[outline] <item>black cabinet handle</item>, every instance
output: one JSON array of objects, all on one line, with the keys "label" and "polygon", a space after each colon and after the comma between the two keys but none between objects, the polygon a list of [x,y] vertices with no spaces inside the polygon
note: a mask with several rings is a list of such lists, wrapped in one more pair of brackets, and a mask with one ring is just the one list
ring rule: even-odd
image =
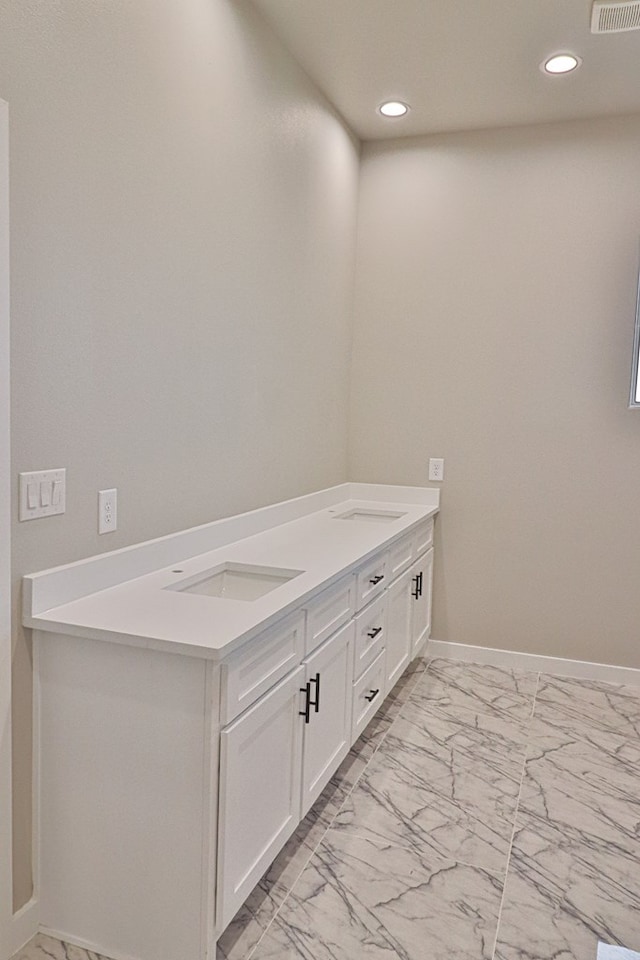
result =
[{"label": "black cabinet handle", "polygon": [[370,579],[369,581],[372,585],[376,585],[384,579],[384,575],[378,575]]},{"label": "black cabinet handle", "polygon": [[320,673],[318,672],[309,682],[307,685],[310,690],[310,685],[313,683],[316,687],[315,696],[314,700],[309,699],[309,707],[313,706],[317,714],[319,712],[320,696]]},{"label": "black cabinet handle", "polygon": [[305,701],[305,706],[303,710],[299,711],[299,715],[304,716],[305,718],[305,724],[310,724],[310,712],[311,702],[310,693],[311,683],[307,681],[305,687],[300,688],[300,692],[304,693],[306,694]]},{"label": "black cabinet handle", "polygon": [[415,577],[411,579],[415,585],[415,589],[410,594],[417,600],[420,596],[420,573]]},{"label": "black cabinet handle", "polygon": [[423,591],[423,573],[421,570],[418,575],[418,579],[419,581],[418,586],[419,594],[418,594],[421,598]]},{"label": "black cabinet handle", "polygon": [[367,633],[367,636],[372,639],[374,639],[381,631],[382,633],[382,627],[376,627]]},{"label": "black cabinet handle", "polygon": [[369,695],[365,695],[365,699],[370,702],[372,702],[379,693],[379,688],[374,690],[370,690],[370,694]]}]

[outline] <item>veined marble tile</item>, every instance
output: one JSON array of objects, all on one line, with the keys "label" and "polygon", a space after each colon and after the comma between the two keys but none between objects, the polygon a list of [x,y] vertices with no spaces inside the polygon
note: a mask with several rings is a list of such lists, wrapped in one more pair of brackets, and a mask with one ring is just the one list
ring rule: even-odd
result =
[{"label": "veined marble tile", "polygon": [[522,812],[538,818],[582,841],[586,845],[598,840],[620,850],[640,851],[640,740],[633,740],[596,730],[581,738],[568,733],[562,734],[537,719],[530,728],[532,736],[527,758],[519,806]]},{"label": "veined marble tile", "polygon": [[511,853],[509,869],[536,880],[549,894],[559,900],[566,900],[593,893],[595,910],[599,901],[604,909],[611,898],[634,909],[640,925],[640,843],[623,847],[586,835],[579,830],[567,827],[559,828],[544,818],[519,810]]},{"label": "veined marble tile", "polygon": [[622,946],[637,942],[640,931],[640,874],[637,857],[621,856],[619,851],[604,844],[585,844],[583,840],[553,827],[545,820],[528,817],[519,813],[517,829],[511,854],[495,954],[496,960],[580,960],[595,957],[599,939]]},{"label": "veined marble tile", "polygon": [[101,955],[63,942],[43,934],[38,934],[21,950],[11,960],[110,960]]},{"label": "veined marble tile", "polygon": [[572,907],[553,898],[546,891],[529,880],[511,872],[507,876],[504,902],[501,913],[494,960],[586,960],[595,960],[599,931],[590,928],[590,921],[576,915]]},{"label": "veined marble tile", "polygon": [[[529,734],[528,723],[493,713],[474,714],[464,710],[460,716],[453,717],[439,710],[426,707],[424,701],[413,700],[406,704],[382,749],[396,751],[399,745],[406,755],[407,761],[433,779],[445,777],[453,779],[470,775],[484,779],[495,780],[500,777],[519,783]],[[509,792],[512,788],[508,783],[504,788]]]},{"label": "veined marble tile", "polygon": [[309,960],[416,960],[489,960],[494,939],[502,888],[502,882],[492,872],[390,845],[383,846],[355,837],[346,837],[332,828],[252,956],[252,960],[286,960],[303,957]]},{"label": "veined marble tile", "polygon": [[582,735],[591,728],[628,737],[640,738],[640,687],[598,681],[569,678],[542,674],[536,699],[535,716],[559,729]]},{"label": "veined marble tile", "polygon": [[390,785],[389,789],[413,789],[418,779],[422,788],[452,802],[458,807],[475,814],[480,813],[486,822],[508,820],[509,828],[513,824],[515,807],[520,787],[526,750],[524,724],[491,715],[477,715],[454,720],[436,710],[425,710],[421,703],[408,703],[380,749],[371,773],[380,768],[391,769],[400,787]]},{"label": "veined marble tile", "polygon": [[538,675],[524,671],[436,658],[429,663],[426,671],[419,680],[411,695],[412,700],[421,701],[430,707],[435,707],[454,717],[465,712],[474,714],[489,713],[527,721],[531,716]]},{"label": "veined marble tile", "polygon": [[[393,733],[374,757],[357,785],[345,801],[333,824],[334,829],[350,836],[358,836],[383,844],[392,844],[416,851],[418,855],[434,854],[499,871],[504,869],[514,822],[518,782],[508,781],[508,790],[504,789],[504,777],[494,785],[481,764],[474,783],[472,773],[459,778],[443,776],[435,781],[430,778],[428,761],[413,762],[413,753],[394,733],[401,721],[397,721]],[[456,790],[467,798],[458,800]]]}]

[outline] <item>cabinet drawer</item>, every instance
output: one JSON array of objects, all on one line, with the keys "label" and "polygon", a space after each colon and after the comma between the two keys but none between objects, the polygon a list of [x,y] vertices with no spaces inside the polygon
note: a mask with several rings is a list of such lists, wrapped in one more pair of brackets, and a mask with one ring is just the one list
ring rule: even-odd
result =
[{"label": "cabinet drawer", "polygon": [[410,533],[391,546],[389,551],[388,572],[388,581],[391,582],[401,573],[410,566],[415,556],[416,533]]},{"label": "cabinet drawer", "polygon": [[382,593],[387,583],[387,563],[388,553],[386,552],[377,555],[356,573],[356,610],[360,610],[375,597]]},{"label": "cabinet drawer", "polygon": [[348,575],[313,599],[307,606],[307,616],[305,650],[305,656],[311,652],[352,617],[354,612],[354,580],[353,575]]},{"label": "cabinet drawer", "polygon": [[385,651],[383,650],[353,687],[352,740],[355,741],[360,735],[370,720],[382,704],[385,693]]},{"label": "cabinet drawer", "polygon": [[364,671],[376,658],[385,645],[386,625],[386,594],[376,600],[355,618],[356,630],[354,646],[354,679],[358,679]]},{"label": "cabinet drawer", "polygon": [[415,559],[432,547],[433,543],[434,518],[432,518],[419,526],[414,536],[414,545],[413,556]]},{"label": "cabinet drawer", "polygon": [[272,686],[303,660],[305,617],[303,611],[297,611],[266,630],[255,638],[223,664],[221,708],[221,722],[224,726],[240,714]]}]

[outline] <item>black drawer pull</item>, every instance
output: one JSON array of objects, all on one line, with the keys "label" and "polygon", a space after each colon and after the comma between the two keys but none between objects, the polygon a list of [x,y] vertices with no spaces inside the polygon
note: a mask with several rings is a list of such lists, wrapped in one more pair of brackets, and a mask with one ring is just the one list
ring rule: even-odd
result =
[{"label": "black drawer pull", "polygon": [[415,583],[415,590],[412,590],[411,595],[417,600],[420,596],[420,574],[419,574],[411,580]]},{"label": "black drawer pull", "polygon": [[423,592],[423,573],[421,570],[419,574],[418,573],[419,585],[418,583],[419,596],[422,596]]},{"label": "black drawer pull", "polygon": [[308,683],[309,688],[312,683],[316,685],[315,700],[309,700],[309,707],[313,706],[317,714],[319,712],[320,696],[320,673],[318,672]]},{"label": "black drawer pull", "polygon": [[367,633],[367,636],[372,639],[374,639],[381,631],[382,633],[382,627],[376,627]]},{"label": "black drawer pull", "polygon": [[370,702],[372,702],[379,693],[380,692],[379,688],[374,690],[370,690],[370,691],[369,695],[365,695],[365,699]]},{"label": "black drawer pull", "polygon": [[310,724],[310,708],[311,704],[310,693],[311,683],[307,681],[305,687],[300,688],[300,692],[304,693],[306,694],[305,701],[305,706],[303,710],[299,711],[299,715],[304,716],[305,718],[305,724]]},{"label": "black drawer pull", "polygon": [[378,575],[370,579],[369,581],[372,585],[376,585],[384,579],[384,575]]}]

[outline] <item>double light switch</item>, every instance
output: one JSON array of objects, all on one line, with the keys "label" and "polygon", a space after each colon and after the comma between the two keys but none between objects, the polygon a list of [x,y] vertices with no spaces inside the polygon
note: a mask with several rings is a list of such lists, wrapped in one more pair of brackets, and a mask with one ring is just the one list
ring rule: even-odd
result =
[{"label": "double light switch", "polygon": [[65,468],[27,473],[20,473],[19,496],[19,520],[22,521],[65,513],[66,485]]}]

